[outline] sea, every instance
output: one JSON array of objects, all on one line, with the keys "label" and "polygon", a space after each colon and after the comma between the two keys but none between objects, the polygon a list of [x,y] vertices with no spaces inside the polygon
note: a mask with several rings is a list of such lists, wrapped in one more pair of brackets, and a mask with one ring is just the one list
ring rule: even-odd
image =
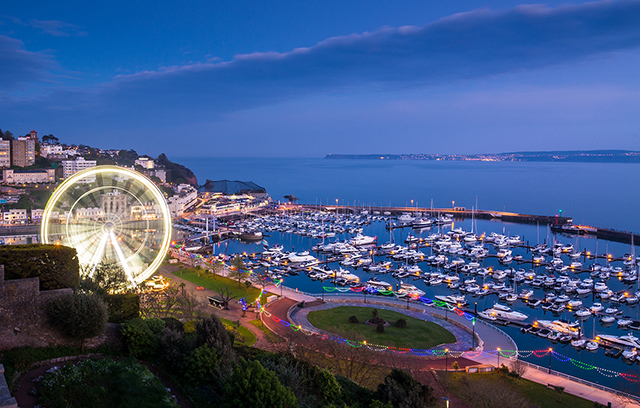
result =
[{"label": "sea", "polygon": [[[369,160],[310,158],[253,158],[169,157],[193,170],[202,185],[206,179],[252,181],[265,188],[275,201],[286,201],[285,195],[295,195],[300,203],[369,206],[401,206],[421,208],[441,208],[462,207],[540,215],[560,215],[572,218],[575,224],[640,232],[640,219],[634,210],[640,205],[640,164],[602,163],[429,161]],[[606,357],[603,348],[593,352],[575,350],[570,345],[554,344],[537,336],[521,333],[518,327],[500,327],[515,340],[520,350],[532,351],[552,348],[558,354],[552,361],[552,369],[623,391],[631,390],[633,384],[614,373],[628,373],[640,376],[640,365],[623,360]],[[497,221],[477,220],[474,226],[479,233],[495,232],[520,236],[532,246],[537,242],[551,242],[572,243],[577,250],[585,249],[594,253],[610,253],[620,258],[624,253],[640,252],[629,245],[590,238],[553,234],[546,225],[517,224]],[[409,229],[386,230],[383,223],[374,223],[364,229],[365,234],[378,236],[378,243],[393,241],[401,243],[409,233],[425,237],[435,231],[416,232]],[[318,240],[291,234],[273,232],[267,239],[270,245],[281,244],[288,250],[309,250]],[[284,278],[286,286],[313,293],[319,293],[331,283],[312,281],[303,274]],[[591,338],[603,333],[620,335],[629,333],[613,325],[603,325],[594,317],[582,322],[584,334]],[[214,246],[216,253],[257,252],[262,251],[261,245],[227,241]],[[529,322],[539,319],[555,320],[549,311],[530,308],[520,301],[513,308],[530,316]],[[444,285],[429,287],[420,280],[409,282],[425,290],[427,297],[454,293]],[[478,302],[478,311],[491,307],[497,300],[496,295],[477,298],[467,296],[470,303]],[[636,320],[640,319],[640,306],[618,306],[627,315]],[[638,290],[637,285],[627,287],[612,277],[607,283],[612,290]],[[524,360],[546,367],[549,357],[536,357],[536,353],[530,353]],[[455,226],[471,230],[472,220],[457,221]],[[484,265],[505,269],[494,259],[486,259]],[[589,296],[581,299],[586,307],[599,300]],[[530,259],[532,255],[522,248],[513,253]],[[525,287],[534,290],[536,299],[544,297],[544,290]],[[351,270],[366,280],[369,274],[360,270]],[[575,320],[570,312],[565,312],[560,318]],[[519,266],[514,263],[513,267],[531,269],[530,263]],[[381,275],[380,279],[395,282],[391,276]],[[546,273],[544,268],[535,268],[538,274]],[[582,363],[566,362],[566,356]],[[578,276],[582,279],[590,277],[587,273]],[[423,270],[429,270],[428,266],[420,264]],[[422,249],[429,256],[429,249]]]}]

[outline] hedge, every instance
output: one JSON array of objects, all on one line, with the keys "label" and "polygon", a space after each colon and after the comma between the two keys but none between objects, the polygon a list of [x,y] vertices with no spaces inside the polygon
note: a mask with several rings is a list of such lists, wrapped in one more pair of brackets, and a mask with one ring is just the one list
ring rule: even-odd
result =
[{"label": "hedge", "polygon": [[65,288],[72,288],[77,286],[80,278],[78,258],[76,249],[60,245],[31,244],[27,245],[12,245],[0,246],[0,265],[5,265],[5,279],[18,279],[40,277],[40,290],[49,290]]}]

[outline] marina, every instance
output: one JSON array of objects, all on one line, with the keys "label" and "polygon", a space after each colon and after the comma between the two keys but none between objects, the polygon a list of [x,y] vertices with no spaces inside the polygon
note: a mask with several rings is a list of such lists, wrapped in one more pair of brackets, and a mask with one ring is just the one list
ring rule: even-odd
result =
[{"label": "marina", "polygon": [[[407,305],[429,299],[445,302],[490,323],[499,325],[517,342],[519,349],[532,350],[549,348],[589,364],[623,372],[638,360],[630,352],[623,354],[630,347],[610,341],[611,336],[624,336],[639,328],[637,262],[633,248],[625,244],[554,232],[546,225],[519,224],[473,218],[465,219],[400,211],[394,213],[360,208],[345,208],[316,211],[305,206],[286,205],[261,215],[256,214],[234,222],[232,227],[261,231],[265,240],[260,242],[243,242],[236,239],[200,246],[197,251],[207,260],[231,259],[236,253],[243,257],[247,268],[268,274],[288,287],[322,296],[326,292],[340,288],[356,295],[384,297],[407,301]],[[432,227],[413,228],[417,217],[421,223],[430,222]],[[576,368],[567,366],[567,374],[578,375]],[[608,386],[607,377],[595,379]],[[621,353],[610,352],[615,347],[621,349]]]}]

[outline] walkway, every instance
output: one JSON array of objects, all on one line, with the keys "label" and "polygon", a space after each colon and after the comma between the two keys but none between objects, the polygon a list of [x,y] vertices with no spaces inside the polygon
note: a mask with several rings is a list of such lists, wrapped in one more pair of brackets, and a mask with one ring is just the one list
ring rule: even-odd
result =
[{"label": "walkway", "polygon": [[[384,298],[368,299],[365,305],[363,297],[357,295],[333,294],[329,295],[325,293],[324,300],[330,303],[313,303],[304,308],[294,309],[291,314],[291,319],[287,320],[287,311],[298,302],[292,299],[282,299],[267,306],[266,310],[279,318],[301,326],[306,329],[318,331],[306,319],[309,312],[315,310],[322,310],[345,305],[354,305],[388,309],[393,307],[378,304],[374,302],[397,303],[397,309],[404,309],[403,313],[415,317],[436,322],[446,327],[445,317],[467,327],[471,331],[474,325],[463,317],[451,312],[447,313],[440,308],[423,305],[411,304],[411,308],[423,308],[425,312],[421,312],[406,310],[406,302]],[[612,407],[623,408],[640,408],[640,403],[623,401],[613,393],[557,375],[529,366],[523,378],[545,385],[562,386],[568,394],[576,395],[591,401],[596,401],[606,406],[611,401]],[[518,348],[508,335],[492,325],[479,321],[475,326],[475,331],[482,341],[484,350],[513,350]],[[510,360],[505,357],[494,357],[481,354],[471,360],[478,364],[491,364],[496,366],[503,363],[510,366]],[[263,315],[262,320],[271,330],[277,333],[284,333],[289,329],[267,317]],[[469,331],[459,329],[454,332],[459,342],[468,345],[471,337]],[[442,360],[425,360],[425,366],[442,369],[444,365]],[[458,338],[459,335],[468,337],[466,341]],[[552,364],[558,364],[557,360],[553,359]],[[461,367],[469,365],[465,362]]]}]

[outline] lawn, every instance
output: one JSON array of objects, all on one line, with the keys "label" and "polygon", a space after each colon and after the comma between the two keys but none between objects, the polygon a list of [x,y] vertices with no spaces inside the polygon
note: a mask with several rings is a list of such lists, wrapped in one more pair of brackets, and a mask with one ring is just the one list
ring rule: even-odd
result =
[{"label": "lawn", "polygon": [[[241,325],[238,329],[238,333],[242,336],[244,340],[240,342],[237,338],[235,342],[245,345],[249,347],[253,346],[257,340],[255,334],[245,327]],[[221,321],[228,329],[233,330],[233,321],[219,317]]]},{"label": "lawn", "polygon": [[[376,344],[403,348],[426,349],[445,343],[452,343],[456,341],[455,336],[450,332],[437,324],[410,317],[399,312],[377,309],[380,317],[390,323],[400,318],[407,320],[407,327],[399,328],[392,324],[386,327],[384,333],[376,333],[376,327],[364,324],[368,319],[372,318],[372,307],[343,306],[326,310],[309,312],[308,317],[309,322],[316,328],[349,336],[350,332],[371,344]],[[348,322],[349,316],[356,316],[360,323],[354,324]]]},{"label": "lawn", "polygon": [[214,280],[212,275],[200,270],[198,275],[198,271],[194,268],[186,268],[174,271],[173,274],[191,282],[195,284],[214,291],[223,291],[227,286],[232,296],[236,296],[236,299],[246,298],[247,303],[251,303],[260,295],[260,289],[252,286],[248,288],[243,282],[239,288],[238,286],[238,281],[217,275]]},{"label": "lawn", "polygon": [[250,323],[258,328],[264,332],[267,338],[268,342],[273,343],[279,343],[284,341],[281,337],[274,333],[270,330],[263,324],[261,320],[257,319],[255,320],[250,321]]},{"label": "lawn", "polygon": [[508,376],[500,374],[496,372],[483,374],[467,374],[463,372],[456,373],[439,371],[438,374],[443,381],[448,384],[448,390],[449,394],[457,396],[463,395],[463,383],[467,382],[470,384],[475,381],[481,381],[488,378],[495,388],[500,384],[507,387],[513,387],[538,407],[543,408],[594,408],[593,402],[564,392],[561,397],[561,402],[558,402],[558,392],[543,385],[528,380],[522,379],[518,380]]}]

